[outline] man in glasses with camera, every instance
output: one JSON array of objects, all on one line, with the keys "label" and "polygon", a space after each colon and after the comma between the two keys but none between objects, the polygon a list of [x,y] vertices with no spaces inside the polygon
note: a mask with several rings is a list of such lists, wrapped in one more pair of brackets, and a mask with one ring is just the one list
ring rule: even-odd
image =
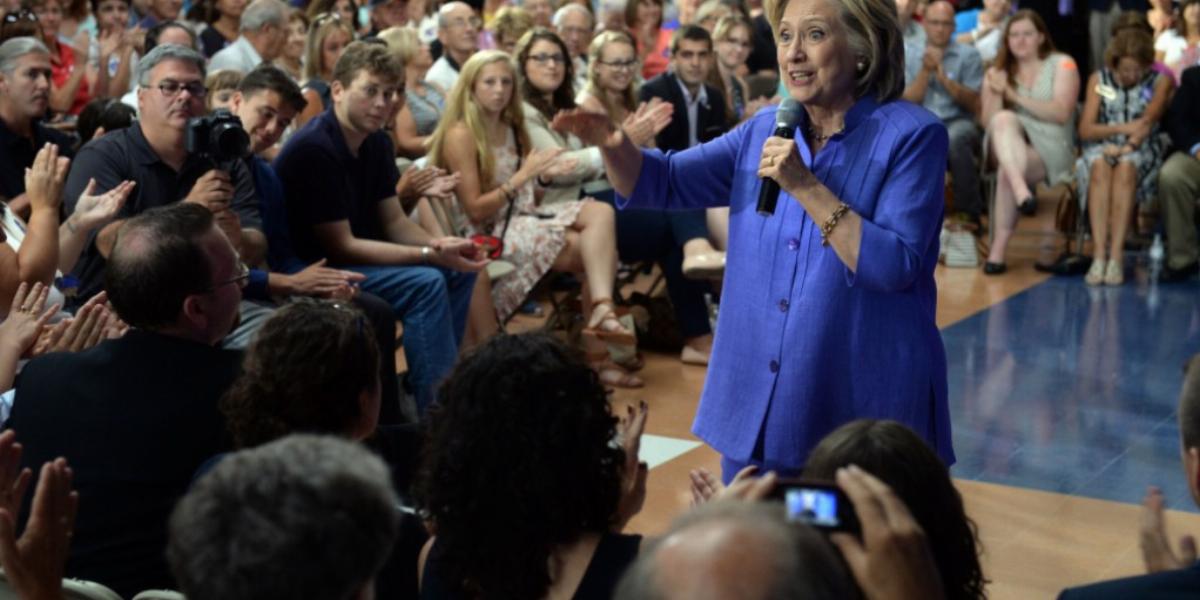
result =
[{"label": "man in glasses with camera", "polygon": [[[94,178],[98,190],[105,191],[128,179],[138,183],[115,221],[99,231],[83,254],[73,273],[78,280],[76,303],[92,296],[103,287],[103,269],[122,221],[153,207],[181,201],[201,204],[210,210],[227,237],[248,264],[257,264],[265,254],[266,245],[252,179],[240,155],[230,156],[227,140],[246,136],[232,121],[219,119],[191,122],[205,113],[205,58],[193,48],[169,44],[157,46],[140,60],[137,68],[139,121],[132,126],[93,141],[79,151],[66,182],[66,209],[73,212],[75,200]],[[244,314],[241,331],[260,319]],[[239,335],[244,342],[249,335]]]},{"label": "man in glasses with camera", "polygon": [[[41,42],[29,37],[17,37],[0,45],[0,156],[5,157],[0,162],[0,199],[8,204],[8,208],[21,215],[30,207],[25,195],[25,169],[31,166],[38,151],[48,142],[58,146],[60,156],[71,156],[72,143],[69,137],[42,124],[41,119],[46,114],[51,88],[50,76],[51,66],[49,51]],[[17,17],[20,13],[13,12],[3,18]]]}]

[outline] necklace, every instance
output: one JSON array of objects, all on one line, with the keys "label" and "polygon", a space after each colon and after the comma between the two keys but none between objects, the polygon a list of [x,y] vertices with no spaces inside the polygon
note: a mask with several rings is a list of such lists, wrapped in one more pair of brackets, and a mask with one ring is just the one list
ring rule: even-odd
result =
[{"label": "necklace", "polygon": [[805,134],[817,143],[823,143],[829,140],[834,135],[836,135],[844,131],[844,125],[840,128],[828,134],[821,134],[814,132],[810,124],[805,127]]}]

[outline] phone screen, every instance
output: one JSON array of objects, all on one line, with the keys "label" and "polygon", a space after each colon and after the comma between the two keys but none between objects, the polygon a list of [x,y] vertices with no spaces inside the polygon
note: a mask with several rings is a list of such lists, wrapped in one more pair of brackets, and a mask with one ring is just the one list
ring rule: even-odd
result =
[{"label": "phone screen", "polygon": [[785,503],[788,521],[799,522],[826,528],[840,528],[842,524],[838,515],[838,496],[832,491],[827,489],[803,487],[788,488],[785,493]]}]

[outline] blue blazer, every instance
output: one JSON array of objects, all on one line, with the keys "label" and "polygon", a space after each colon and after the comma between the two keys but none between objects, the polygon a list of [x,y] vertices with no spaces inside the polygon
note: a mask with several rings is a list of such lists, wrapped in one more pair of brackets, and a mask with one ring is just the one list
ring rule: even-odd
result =
[{"label": "blue blazer", "polygon": [[775,214],[766,219],[755,212],[761,182],[756,174],[764,142],[773,132],[776,112],[769,108],[723,136],[682,152],[643,151],[642,170],[631,198],[617,198],[620,208],[662,209],[731,208],[727,269],[713,353],[693,432],[729,459],[762,461],[774,468],[800,469],[814,445],[836,427],[858,418],[895,419],[914,429],[949,464],[954,463],[948,410],[945,349],[935,323],[936,287],[933,275],[938,256],[948,139],[943,123],[925,109],[903,101],[880,104],[865,96],[847,113],[844,132],[833,137],[814,159],[802,136],[796,136],[801,156],[821,181],[864,220],[857,273],[849,270],[829,246],[822,246],[818,226],[795,199],[783,192]]},{"label": "blue blazer", "polygon": [[1200,596],[1200,564],[1189,568],[1113,580],[1064,590],[1059,596],[1059,600],[1124,600],[1128,599],[1155,600],[1195,599]]}]

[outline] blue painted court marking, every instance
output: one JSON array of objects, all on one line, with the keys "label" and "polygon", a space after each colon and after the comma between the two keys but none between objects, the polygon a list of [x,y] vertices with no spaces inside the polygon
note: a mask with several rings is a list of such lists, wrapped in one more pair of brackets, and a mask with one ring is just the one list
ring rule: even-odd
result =
[{"label": "blue painted court marking", "polygon": [[1170,507],[1197,512],[1181,474],[1176,405],[1182,381],[1182,365],[1189,356],[1200,351],[1200,282],[1151,286],[1134,280],[1121,287],[1090,288],[1079,278],[1053,278],[941,331],[947,352],[951,418],[958,463],[951,469],[954,477],[1124,502],[1140,502],[1148,484],[1162,486]]}]

